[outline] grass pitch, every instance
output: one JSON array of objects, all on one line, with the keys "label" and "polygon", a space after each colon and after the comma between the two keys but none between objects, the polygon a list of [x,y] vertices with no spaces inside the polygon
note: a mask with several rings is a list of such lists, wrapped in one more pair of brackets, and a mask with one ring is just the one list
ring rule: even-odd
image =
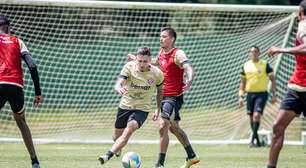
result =
[{"label": "grass pitch", "polygon": [[[104,154],[110,147],[110,145],[88,144],[90,145],[78,144],[38,144],[36,146],[41,164],[41,168],[121,168],[121,158],[113,158],[103,166],[98,163],[97,158],[100,154]],[[264,168],[268,154],[268,148],[250,148],[245,145],[194,145],[195,150],[201,158],[201,162],[192,168]],[[31,167],[29,157],[24,145],[22,144],[0,143],[0,168],[6,168],[10,167],[19,168],[24,168]],[[306,148],[302,146],[284,146],[283,150],[282,150],[278,167],[281,168],[300,168],[305,166],[306,160]],[[122,152],[134,151],[140,154],[142,159],[142,168],[152,168],[158,156],[158,145],[127,145]],[[185,153],[181,145],[170,145],[166,160],[166,168],[179,168],[184,161]]]}]

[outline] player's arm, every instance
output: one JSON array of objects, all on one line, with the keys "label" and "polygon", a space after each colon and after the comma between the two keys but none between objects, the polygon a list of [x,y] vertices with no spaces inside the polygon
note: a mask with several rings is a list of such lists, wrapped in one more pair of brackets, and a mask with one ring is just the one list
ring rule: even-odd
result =
[{"label": "player's arm", "polygon": [[159,84],[155,87],[157,87],[156,101],[156,105],[157,105],[155,113],[153,115],[152,120],[155,121],[157,120],[160,114],[162,104],[163,96],[163,89],[162,91],[163,79],[164,79],[162,73],[161,74],[161,79],[160,84]]},{"label": "player's arm", "polygon": [[128,77],[121,75],[120,75],[117,80],[114,87],[114,91],[121,95],[126,93],[127,92],[127,88],[123,86],[124,82],[126,81]]},{"label": "player's arm", "polygon": [[25,62],[30,72],[31,77],[34,85],[35,93],[34,106],[38,106],[42,101],[41,91],[40,84],[39,76],[36,64],[30,53],[23,42],[20,39],[19,42],[21,50],[21,57]]},{"label": "player's arm", "polygon": [[119,76],[118,77],[114,87],[114,91],[121,95],[126,93],[128,90],[124,85],[125,81],[128,80],[129,77],[131,72],[130,71],[130,64],[128,63],[126,64],[125,64],[121,71]]},{"label": "player's arm", "polygon": [[[155,66],[159,66],[158,59],[159,58],[153,58],[152,57],[151,62],[150,64]],[[130,61],[136,60],[136,56],[132,54],[128,54],[127,57],[128,57],[127,59],[128,63]]]},{"label": "player's arm", "polygon": [[301,45],[294,47],[288,48],[284,48],[274,47],[276,46],[271,47],[268,51],[268,55],[270,56],[274,56],[280,53],[285,53],[294,55],[298,54],[305,55],[306,57],[306,24],[304,23],[300,23],[298,27],[298,31],[297,40],[299,40],[301,44]]},{"label": "player's arm", "polygon": [[246,82],[246,75],[244,71],[244,68],[242,68],[242,70],[240,74],[241,80],[240,79],[239,91],[238,96],[239,94],[239,106],[241,107],[245,104],[243,103],[244,101],[245,92]]},{"label": "player's arm", "polygon": [[187,91],[191,86],[193,82],[195,76],[194,71],[188,58],[184,51],[180,50],[178,50],[175,57],[175,63],[180,67],[185,71],[183,72],[187,74],[187,79],[183,88],[183,92]]},{"label": "player's arm", "polygon": [[267,73],[269,78],[271,82],[271,89],[272,95],[272,99],[271,100],[273,105],[277,100],[276,97],[276,90],[277,86],[276,81],[274,76],[272,67],[268,64],[267,63],[266,72]]}]

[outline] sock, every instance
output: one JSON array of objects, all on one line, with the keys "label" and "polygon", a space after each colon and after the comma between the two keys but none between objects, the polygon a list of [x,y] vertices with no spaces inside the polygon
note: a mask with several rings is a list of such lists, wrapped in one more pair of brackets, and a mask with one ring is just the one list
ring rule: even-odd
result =
[{"label": "sock", "polygon": [[112,158],[114,154],[113,152],[109,150],[106,154],[108,157],[108,159]]},{"label": "sock", "polygon": [[190,144],[189,145],[185,147],[185,150],[189,159],[194,158],[196,155],[193,150]]},{"label": "sock", "polygon": [[254,122],[253,125],[253,130],[254,128],[253,133],[254,139],[256,139],[257,143],[257,145],[260,145],[259,137],[258,136],[258,132],[257,134],[260,124],[259,122]]},{"label": "sock", "polygon": [[276,168],[276,166],[273,166],[267,165],[267,168]]},{"label": "sock", "polygon": [[36,163],[39,164],[39,162],[36,156],[33,158],[31,158],[32,162],[32,165]]},{"label": "sock", "polygon": [[164,153],[159,153],[159,157],[157,165],[158,164],[164,166],[164,163],[166,154]]},{"label": "sock", "polygon": [[251,122],[250,125],[251,131],[252,129],[252,134],[251,143],[254,143],[254,138],[255,140],[254,135],[254,129],[253,122]]}]

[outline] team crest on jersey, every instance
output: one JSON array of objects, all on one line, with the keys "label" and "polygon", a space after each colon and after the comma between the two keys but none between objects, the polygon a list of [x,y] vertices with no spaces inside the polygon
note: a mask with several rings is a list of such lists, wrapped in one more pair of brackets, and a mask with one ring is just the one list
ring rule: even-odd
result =
[{"label": "team crest on jersey", "polygon": [[152,85],[154,83],[154,79],[150,78],[152,79],[148,79],[147,81],[149,85]]}]

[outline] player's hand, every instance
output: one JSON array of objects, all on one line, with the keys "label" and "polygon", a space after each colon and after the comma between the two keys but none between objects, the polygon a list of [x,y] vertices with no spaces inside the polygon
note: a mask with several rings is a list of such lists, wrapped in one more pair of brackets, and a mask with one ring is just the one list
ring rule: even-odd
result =
[{"label": "player's hand", "polygon": [[274,104],[278,101],[277,100],[276,96],[272,96],[271,101],[272,104]]},{"label": "player's hand", "polygon": [[241,97],[239,97],[239,108],[243,107],[244,105],[244,99]]},{"label": "player's hand", "polygon": [[127,57],[127,61],[132,61],[136,59],[136,56],[132,54],[128,54]]},{"label": "player's hand", "polygon": [[34,104],[34,107],[38,107],[40,103],[41,104],[43,100],[43,98],[40,94],[40,96],[35,96],[33,104]]},{"label": "player's hand", "polygon": [[156,109],[156,110],[153,115],[152,118],[153,121],[157,121],[158,118],[160,113],[160,109]]},{"label": "player's hand", "polygon": [[117,92],[119,94],[123,95],[124,94],[129,90],[125,87],[118,87],[114,89],[116,93]]},{"label": "player's hand", "polygon": [[280,48],[279,47],[271,46],[273,47],[269,48],[267,52],[268,56],[272,57],[275,56],[280,53]]},{"label": "player's hand", "polygon": [[183,89],[182,87],[183,92],[185,92],[190,89],[191,85],[192,85],[192,81],[186,81],[184,84]]}]

